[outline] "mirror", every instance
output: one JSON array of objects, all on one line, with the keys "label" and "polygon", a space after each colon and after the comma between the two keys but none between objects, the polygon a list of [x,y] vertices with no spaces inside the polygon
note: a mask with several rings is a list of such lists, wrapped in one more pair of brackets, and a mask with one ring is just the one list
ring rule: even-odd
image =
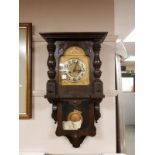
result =
[{"label": "mirror", "polygon": [[27,119],[32,117],[32,106],[31,100],[32,96],[31,83],[31,69],[32,71],[31,64],[31,58],[32,50],[31,45],[32,47],[32,24],[30,23],[20,23],[19,26],[19,118],[22,119]]}]

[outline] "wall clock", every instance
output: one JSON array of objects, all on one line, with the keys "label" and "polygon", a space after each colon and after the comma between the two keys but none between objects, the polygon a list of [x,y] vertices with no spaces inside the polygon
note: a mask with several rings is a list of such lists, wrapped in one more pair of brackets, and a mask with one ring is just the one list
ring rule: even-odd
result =
[{"label": "wall clock", "polygon": [[107,32],[95,32],[87,33],[89,32],[81,33],[40,33],[41,36],[46,40],[47,44],[47,49],[49,54],[48,58],[47,63],[49,69],[47,73],[48,73],[49,80],[47,82],[47,91],[45,96],[52,105],[52,117],[57,124],[56,135],[59,136],[66,136],[72,144],[76,149],[82,143],[86,136],[95,136],[96,132],[95,123],[100,118],[100,114],[99,105],[104,96],[103,91],[103,84],[100,78],[101,74],[100,65],[101,67],[101,62],[99,54],[102,43],[107,35]]}]

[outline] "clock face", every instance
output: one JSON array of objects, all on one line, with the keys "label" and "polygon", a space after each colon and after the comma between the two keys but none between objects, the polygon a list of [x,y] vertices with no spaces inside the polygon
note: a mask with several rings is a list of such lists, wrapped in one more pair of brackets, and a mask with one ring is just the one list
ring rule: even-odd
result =
[{"label": "clock face", "polygon": [[89,58],[85,55],[84,51],[83,54],[81,51],[82,49],[78,47],[70,47],[60,59],[59,68],[59,80],[61,85],[88,85],[89,83]]},{"label": "clock face", "polygon": [[84,63],[79,59],[75,58],[71,58],[73,59],[70,59],[64,62],[64,68],[63,66],[65,73],[66,77],[65,75],[66,80],[73,82],[77,82],[83,78],[84,78],[84,77],[86,73],[86,67]]}]

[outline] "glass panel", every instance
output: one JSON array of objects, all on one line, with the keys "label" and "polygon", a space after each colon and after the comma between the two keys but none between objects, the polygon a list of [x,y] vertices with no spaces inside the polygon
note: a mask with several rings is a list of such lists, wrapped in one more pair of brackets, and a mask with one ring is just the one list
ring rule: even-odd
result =
[{"label": "glass panel", "polygon": [[27,55],[26,50],[27,52],[26,45],[26,36],[27,38],[26,34],[27,30],[26,28],[20,28],[19,33],[19,93],[20,91],[19,96],[19,112],[20,114],[23,113],[25,114],[26,112],[26,83],[27,85],[26,80],[26,66],[27,62],[26,61]]}]

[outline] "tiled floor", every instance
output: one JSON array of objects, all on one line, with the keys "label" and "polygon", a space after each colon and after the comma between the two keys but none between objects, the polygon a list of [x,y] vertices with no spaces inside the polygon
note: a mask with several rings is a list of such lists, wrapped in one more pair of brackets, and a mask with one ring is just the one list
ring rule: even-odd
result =
[{"label": "tiled floor", "polygon": [[126,125],[125,130],[125,135],[126,149],[126,154],[129,155],[135,155],[135,126],[133,125]]}]

